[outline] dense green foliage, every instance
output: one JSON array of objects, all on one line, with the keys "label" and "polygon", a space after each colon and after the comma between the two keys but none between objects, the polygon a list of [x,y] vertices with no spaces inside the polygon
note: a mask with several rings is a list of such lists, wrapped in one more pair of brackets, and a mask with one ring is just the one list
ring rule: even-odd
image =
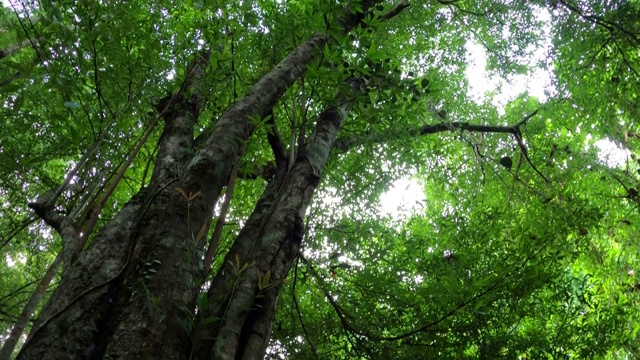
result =
[{"label": "dense green foliage", "polygon": [[[286,146],[303,125],[310,134],[318,115],[351,73],[373,79],[368,93],[358,100],[337,141],[350,146],[333,151],[306,221],[305,247],[281,294],[269,354],[299,359],[388,358],[628,359],[640,357],[640,286],[637,282],[640,263],[640,124],[640,2],[634,1],[416,1],[388,22],[372,17],[332,47],[324,49],[304,77],[283,96],[273,114]],[[58,236],[27,207],[28,201],[60,185],[68,172],[100,138],[100,145],[74,178],[75,187],[58,200],[59,211],[69,213],[88,196],[94,206],[154,118],[157,101],[179,88],[194,54],[204,46],[213,52],[207,78],[207,97],[200,116],[198,134],[210,132],[217,117],[294,48],[315,33],[338,31],[329,22],[347,1],[210,0],[206,1],[53,2],[31,7],[24,1],[0,13],[0,49],[24,45],[0,59],[0,244],[0,339],[5,335],[60,247]],[[225,254],[267,183],[254,174],[274,159],[262,125],[248,144],[218,253]],[[471,99],[466,71],[472,56],[466,45],[479,43],[487,52],[487,77],[512,81],[544,69],[552,79],[545,98],[511,93],[506,107],[496,105],[498,93],[489,93],[481,100]],[[161,127],[156,128],[102,210],[97,228],[110,219],[148,181]],[[423,188],[401,216],[382,211],[379,198],[400,178],[410,178]],[[522,143],[513,134],[453,130],[421,135],[418,130],[425,125],[460,122],[476,125],[514,126],[522,121]],[[616,147],[624,162],[605,161],[596,143],[601,140]],[[91,213],[89,205],[75,221],[80,229]],[[395,5],[390,0],[379,12],[383,14]]]}]

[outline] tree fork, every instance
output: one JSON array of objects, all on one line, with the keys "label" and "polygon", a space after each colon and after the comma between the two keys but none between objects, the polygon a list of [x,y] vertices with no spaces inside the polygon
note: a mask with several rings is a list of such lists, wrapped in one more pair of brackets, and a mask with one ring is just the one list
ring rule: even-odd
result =
[{"label": "tree fork", "polygon": [[[276,179],[283,177],[281,184],[270,183],[261,200],[276,196],[270,207],[257,207],[228,254],[208,293],[208,299],[213,301],[212,306],[204,311],[204,318],[221,319],[212,322],[198,339],[195,353],[197,359],[257,359],[262,357],[268,345],[277,299],[284,280],[298,254],[304,233],[303,218],[319,180],[338,132],[354,102],[354,98],[339,93],[336,103],[341,104],[322,112],[316,126],[316,131],[306,148],[305,155],[297,157],[290,170],[282,169]],[[360,79],[350,79],[349,84],[355,89],[360,89]],[[239,256],[234,261],[234,254],[249,254],[240,260]],[[212,346],[212,354],[207,353]]]},{"label": "tree fork", "polygon": [[[89,249],[85,251],[69,274],[63,274],[63,281],[43,312],[49,315],[34,332],[48,333],[52,336],[32,337],[32,342],[26,345],[18,357],[44,359],[65,356],[99,358],[105,355],[127,358],[147,357],[184,358],[188,356],[183,328],[179,316],[185,305],[193,303],[195,292],[192,283],[196,272],[192,261],[198,255],[189,242],[189,236],[200,226],[210,219],[212,208],[228,178],[232,165],[242,154],[245,140],[249,138],[255,129],[252,119],[264,117],[288,87],[306,71],[306,67],[315,57],[316,49],[328,42],[327,36],[317,35],[296,49],[258,82],[248,93],[219,119],[213,132],[201,150],[186,161],[186,167],[178,179],[168,171],[172,156],[180,154],[174,150],[185,147],[183,141],[174,141],[166,128],[161,143],[166,141],[168,153],[159,154],[151,184],[147,190],[140,193],[103,229]],[[310,157],[306,157],[312,176],[312,183],[317,183],[320,169]],[[121,298],[111,298],[123,291],[122,284],[133,297],[133,301],[123,303]],[[144,274],[145,266],[157,264],[156,260],[161,264],[156,272]],[[344,28],[346,32],[358,24],[363,16],[354,16],[355,21]],[[366,1],[362,6],[366,13],[378,1]],[[186,201],[177,195],[176,188],[189,195]],[[167,208],[176,209],[169,217],[165,217]],[[58,341],[62,337],[61,328],[65,328],[64,341]],[[290,266],[280,267],[287,270],[279,276],[285,276]],[[145,293],[130,292],[133,287]],[[172,129],[185,134],[181,127]],[[313,188],[304,195],[312,196]],[[101,347],[108,342],[104,353]],[[100,336],[95,338],[96,327]]]}]

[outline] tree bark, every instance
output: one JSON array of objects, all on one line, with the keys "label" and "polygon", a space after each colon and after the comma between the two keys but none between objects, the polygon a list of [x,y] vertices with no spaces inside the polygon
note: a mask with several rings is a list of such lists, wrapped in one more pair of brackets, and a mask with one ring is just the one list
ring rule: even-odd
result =
[{"label": "tree bark", "polygon": [[[27,341],[18,355],[18,359],[101,358],[106,355],[125,358],[188,358],[188,336],[181,321],[190,314],[181,312],[194,302],[197,270],[195,258],[202,255],[200,249],[196,249],[192,237],[211,217],[213,208],[233,166],[242,154],[244,142],[254,131],[255,125],[251,120],[265,116],[288,87],[306,71],[306,67],[314,58],[316,48],[325,42],[325,36],[315,36],[296,49],[253,87],[251,91],[218,120],[216,128],[202,149],[191,158],[184,152],[191,146],[193,126],[199,107],[200,95],[194,91],[187,99],[177,98],[176,111],[183,111],[183,117],[168,118],[160,141],[162,146],[156,162],[150,186],[136,195],[98,234],[91,245],[62,276],[62,281],[43,310]],[[190,201],[181,197],[177,189],[199,195]]]},{"label": "tree bark", "polygon": [[[204,247],[196,235],[211,219],[213,207],[227,182],[232,168],[242,155],[247,141],[256,128],[256,121],[265,117],[285,91],[300,77],[329,39],[324,35],[315,35],[298,47],[253,86],[249,92],[218,119],[214,130],[202,148],[192,155],[193,129],[199,112],[202,96],[204,72],[208,64],[208,53],[198,54],[180,90],[170,98],[168,113],[164,114],[165,124],[149,186],[137,194],[97,235],[89,248],[63,273],[61,282],[42,312],[20,354],[18,359],[103,358],[146,359],[200,359],[263,358],[267,346],[278,295],[284,280],[298,253],[304,230],[303,219],[337,133],[352,103],[344,100],[323,113],[317,123],[315,135],[293,165],[282,167],[270,183],[212,282],[206,306],[199,310],[201,320],[211,316],[215,321],[192,322]],[[346,33],[358,24],[365,15],[347,10],[340,23]],[[365,12],[378,1],[369,0],[359,3]]]},{"label": "tree bark", "polygon": [[10,55],[18,51],[23,48],[30,47],[32,44],[30,39],[26,39],[19,43],[13,44],[12,44],[2,49],[0,49],[0,59],[1,59]]},{"label": "tree bark", "polygon": [[49,267],[23,309],[16,322],[14,323],[9,336],[4,343],[0,352],[0,360],[9,360],[17,343],[22,335],[27,324],[35,312],[38,305],[51,281],[57,272],[62,261],[62,257],[60,253]]},{"label": "tree bark", "polygon": [[[135,299],[136,294],[131,292],[131,288],[139,284],[139,278],[129,279],[128,273],[137,273],[141,265],[150,255],[131,257],[145,249],[150,235],[167,232],[167,237],[158,253],[182,244],[174,238],[185,225],[178,226],[172,231],[165,231],[171,222],[158,221],[159,210],[168,197],[168,185],[176,181],[170,177],[168,167],[173,167],[179,162],[177,158],[185,145],[183,139],[188,136],[192,139],[193,127],[199,113],[202,85],[205,70],[208,66],[208,53],[196,58],[183,87],[177,94],[183,98],[165,118],[165,128],[161,137],[162,157],[158,157],[154,171],[155,181],[150,188],[140,192],[98,234],[91,247],[72,264],[73,268],[63,272],[61,283],[47,304],[18,358],[61,358],[72,357],[101,358],[114,332],[117,321],[126,321],[124,313],[131,304],[117,297],[126,294]],[[154,227],[157,222],[162,225],[149,230],[144,228],[144,223]],[[133,271],[128,270],[128,264],[136,266]],[[153,265],[162,260],[154,259]],[[164,164],[169,160],[174,160],[168,165]],[[176,217],[183,214],[177,211]]]},{"label": "tree bark", "polygon": [[298,253],[304,234],[303,219],[321,175],[338,132],[353,103],[353,99],[338,95],[334,106],[322,113],[316,125],[316,131],[305,150],[305,155],[298,157],[289,171],[286,166],[282,166],[276,176],[269,184],[253,212],[226,257],[222,267],[213,280],[207,298],[211,303],[204,312],[200,320],[211,324],[203,329],[197,328],[193,335],[196,359],[262,359],[268,345],[278,297],[284,281]]}]

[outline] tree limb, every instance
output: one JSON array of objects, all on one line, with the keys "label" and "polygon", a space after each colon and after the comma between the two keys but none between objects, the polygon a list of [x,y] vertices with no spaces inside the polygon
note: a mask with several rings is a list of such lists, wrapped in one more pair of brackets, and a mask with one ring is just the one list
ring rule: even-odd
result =
[{"label": "tree limb", "polygon": [[593,24],[604,27],[606,29],[610,32],[613,33],[617,31],[623,34],[634,43],[639,44],[640,42],[640,38],[632,31],[628,30],[622,26],[614,22],[609,21],[599,16],[591,14],[587,14],[582,11],[576,6],[570,4],[564,0],[557,0],[557,2],[561,4],[569,10],[584,19]]},{"label": "tree limb", "polygon": [[274,114],[272,108],[268,115],[269,119],[266,121],[266,125],[267,135],[268,141],[273,151],[276,162],[276,166],[279,168],[283,166],[286,166],[287,158],[286,152],[277,128],[275,122]]},{"label": "tree limb", "polygon": [[211,269],[211,265],[221,239],[223,229],[226,224],[226,216],[232,199],[239,165],[239,163],[237,163],[232,170],[229,181],[227,185],[227,189],[214,230],[209,242],[209,245],[205,253],[203,271],[203,278],[206,277]]},{"label": "tree limb", "polygon": [[[450,123],[427,124],[419,128],[408,129],[409,136],[419,136],[458,130],[471,132],[494,133],[499,133],[516,134],[517,130],[512,126],[480,125],[470,124],[466,122],[454,122]],[[383,134],[375,133],[371,134],[342,137],[336,140],[334,144],[334,148],[342,152],[346,152],[355,147],[370,143],[382,143],[401,139],[406,136],[406,133],[396,133]]]},{"label": "tree limb", "polygon": [[25,39],[20,43],[12,44],[2,49],[0,49],[0,59],[1,59],[10,55],[23,48],[31,46],[31,42],[29,39]]},{"label": "tree limb", "polygon": [[400,3],[395,6],[388,12],[380,16],[380,19],[384,20],[388,20],[396,16],[401,13],[401,11],[408,7],[409,7],[410,4],[406,1],[401,1]]},{"label": "tree limb", "polygon": [[[463,131],[485,133],[504,133],[513,135],[516,140],[521,151],[527,161],[538,175],[539,175],[548,183],[550,182],[537,168],[529,158],[527,149],[522,139],[522,134],[520,127],[537,114],[539,109],[537,109],[512,126],[482,125],[470,124],[466,122],[453,122],[449,123],[443,122],[436,124],[426,124],[419,128],[415,128],[408,130],[409,136],[419,136],[457,130]],[[359,146],[370,143],[383,143],[400,139],[406,136],[406,133],[396,132],[385,134],[372,134],[341,137],[335,141],[333,148],[342,152],[347,152],[353,147]]]}]

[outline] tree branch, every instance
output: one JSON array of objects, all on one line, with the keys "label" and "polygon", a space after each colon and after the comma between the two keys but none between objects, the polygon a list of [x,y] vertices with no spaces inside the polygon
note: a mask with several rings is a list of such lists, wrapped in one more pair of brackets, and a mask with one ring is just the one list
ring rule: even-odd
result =
[{"label": "tree branch", "polygon": [[406,1],[401,1],[400,3],[395,6],[388,12],[380,16],[380,19],[384,20],[388,20],[396,16],[401,13],[401,11],[408,7],[409,7],[410,4]]},{"label": "tree branch", "polygon": [[23,48],[25,48],[31,46],[31,41],[28,39],[26,39],[19,43],[12,44],[2,49],[0,49],[0,59],[1,59],[10,55],[14,53]]},{"label": "tree branch", "polygon": [[55,230],[59,232],[61,228],[61,224],[64,217],[64,215],[58,213],[54,210],[54,206],[50,204],[53,197],[54,199],[54,191],[49,191],[43,195],[37,197],[34,201],[27,204],[46,224],[50,226]]},{"label": "tree branch", "polygon": [[[408,130],[409,136],[419,136],[457,130],[470,132],[491,133],[504,133],[513,135],[516,140],[521,151],[527,161],[538,175],[539,175],[548,183],[550,182],[537,168],[529,158],[527,149],[522,139],[522,133],[520,128],[535,115],[537,114],[539,109],[537,109],[512,126],[484,125],[470,124],[466,122],[455,122],[447,123],[443,122],[436,124],[426,124],[421,127]],[[348,152],[351,148],[371,143],[383,143],[404,138],[408,134],[400,132],[383,134],[371,134],[354,136],[342,137],[335,141],[333,148],[343,152]]]},{"label": "tree branch", "polygon": [[[470,132],[491,133],[504,133],[511,134],[515,136],[521,136],[520,128],[535,115],[537,114],[539,109],[535,110],[513,126],[487,125],[482,125],[470,124],[467,122],[451,122],[449,123],[443,122],[436,124],[426,124],[419,128],[408,129],[408,136],[419,136],[457,130]],[[360,146],[369,143],[382,143],[400,139],[405,137],[407,133],[396,132],[392,133],[382,134],[377,133],[344,137],[337,139],[334,144],[334,148],[343,152],[347,152],[353,147]]]},{"label": "tree branch", "polygon": [[270,145],[273,151],[277,167],[279,168],[283,166],[286,166],[287,158],[286,152],[277,128],[275,122],[274,114],[272,108],[268,115],[269,118],[266,123],[267,137]]},{"label": "tree branch", "polygon": [[203,279],[206,277],[211,269],[211,265],[218,248],[224,227],[226,224],[226,218],[233,195],[239,164],[238,162],[232,170],[229,181],[227,185],[227,191],[221,207],[220,212],[215,225],[213,233],[210,238],[209,245],[205,253],[203,269]]},{"label": "tree branch", "polygon": [[62,249],[59,255],[66,269],[69,267],[75,258],[75,247],[79,240],[79,236],[74,226],[71,218],[57,212],[54,206],[50,204],[51,199],[54,195],[54,191],[50,191],[39,197],[34,201],[27,204],[42,219],[50,226],[56,230],[60,234],[62,241]]},{"label": "tree branch", "polygon": [[[421,127],[408,130],[409,136],[418,136],[458,130],[472,132],[517,134],[516,128],[512,126],[480,125],[476,125],[465,122],[453,122],[449,123],[428,124]],[[334,144],[334,148],[342,152],[346,152],[355,147],[370,143],[383,143],[396,140],[399,140],[408,134],[404,133],[393,132],[395,133],[383,134],[375,133],[371,134],[342,137],[336,140]]]},{"label": "tree branch", "polygon": [[599,16],[591,14],[586,14],[577,7],[568,3],[567,1],[563,0],[557,0],[557,2],[561,4],[569,10],[584,19],[593,24],[601,26],[608,30],[609,32],[613,33],[617,31],[623,34],[634,43],[639,44],[640,42],[640,38],[633,32],[628,30],[622,26],[614,22],[609,21]]}]

